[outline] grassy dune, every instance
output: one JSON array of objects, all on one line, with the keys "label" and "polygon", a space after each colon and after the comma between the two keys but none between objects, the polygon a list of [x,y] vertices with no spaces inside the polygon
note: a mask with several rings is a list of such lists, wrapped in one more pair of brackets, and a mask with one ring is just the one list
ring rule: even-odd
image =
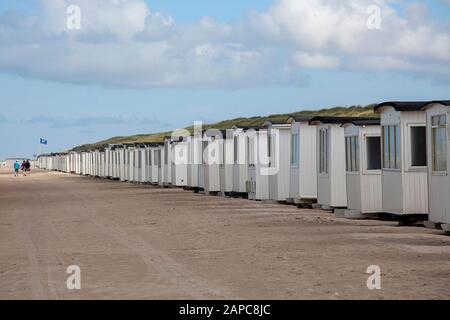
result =
[{"label": "grassy dune", "polygon": [[[246,118],[245,117],[221,121],[216,123],[203,125],[204,129],[214,128],[219,129],[225,129],[230,128],[235,125],[246,126],[258,126],[264,124],[267,120],[276,121],[285,121],[291,114],[300,115],[335,116],[377,117],[376,116],[373,111],[374,105],[370,105],[366,106],[337,107],[319,110],[310,110],[284,114],[275,114],[267,116],[250,117]],[[90,144],[78,146],[73,149],[75,151],[80,151],[94,149],[104,145],[113,144],[118,144],[148,142],[157,142],[162,141],[163,138],[171,134],[171,132],[160,132],[158,133],[142,134],[131,136],[121,136],[113,137],[109,139]],[[193,127],[191,126],[185,128],[191,132],[193,131]]]}]

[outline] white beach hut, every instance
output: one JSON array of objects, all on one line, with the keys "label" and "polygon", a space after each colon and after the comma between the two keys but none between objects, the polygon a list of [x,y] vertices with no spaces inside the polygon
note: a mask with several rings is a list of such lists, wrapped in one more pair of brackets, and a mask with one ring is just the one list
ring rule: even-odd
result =
[{"label": "white beach hut", "polygon": [[199,178],[199,168],[201,164],[202,160],[202,137],[201,133],[199,134],[195,134],[186,138],[188,150],[188,154],[187,177],[187,187],[195,191],[198,191],[200,187]]},{"label": "white beach hut", "polygon": [[293,202],[298,205],[307,204],[317,201],[317,127],[309,125],[309,122],[314,116],[298,115],[291,115],[287,121],[291,126],[291,135],[290,174],[289,197],[289,202]]},{"label": "white beach hut", "polygon": [[361,120],[351,121],[343,124],[345,137],[346,159],[347,210],[345,212],[345,217],[350,218],[364,218],[368,214],[376,214],[382,212],[381,159],[381,132],[380,119],[374,119],[372,120]]},{"label": "white beach hut", "polygon": [[202,157],[203,161],[199,169],[200,172],[199,179],[202,179],[199,184],[206,194],[218,194],[220,191],[220,167],[222,152],[221,150],[223,146],[223,138],[226,134],[226,130],[209,129],[204,132],[202,146],[203,146]]},{"label": "white beach hut", "polygon": [[375,107],[375,112],[381,114],[382,136],[382,198],[383,212],[399,216],[401,223],[407,223],[410,219],[425,218],[428,213],[428,184],[426,134],[426,113],[420,109],[426,104],[423,102],[385,102]]},{"label": "white beach hut", "polygon": [[275,201],[286,201],[289,197],[290,175],[291,137],[291,123],[282,122],[268,121],[263,126],[267,128],[268,140],[268,150],[270,162],[269,187],[269,199]]},{"label": "white beach hut", "polygon": [[450,118],[450,100],[444,101],[434,101],[426,104],[422,109],[426,111],[427,119],[427,145],[428,165],[429,207],[429,221],[440,225],[446,232],[450,232],[450,179],[449,175],[450,163],[450,132],[449,128]]},{"label": "white beach hut", "polygon": [[134,145],[127,145],[126,153],[127,155],[126,171],[127,173],[126,177],[126,181],[130,182],[134,182],[135,166],[135,149]]},{"label": "white beach hut", "polygon": [[246,130],[257,128],[257,127],[234,126],[232,129],[233,143],[233,163],[232,194],[240,196],[248,197],[247,183],[248,179],[248,158],[247,160],[248,152],[248,144]]},{"label": "white beach hut", "polygon": [[189,154],[188,149],[188,144],[186,139],[182,137],[177,138],[173,138],[171,142],[171,153],[172,163],[171,167],[172,171],[171,175],[172,179],[172,185],[178,187],[183,187],[187,186],[188,162],[188,158]]},{"label": "white beach hut", "polygon": [[347,208],[346,176],[346,166],[345,131],[341,124],[353,121],[371,120],[373,118],[343,117],[332,117],[322,116],[311,119],[309,124],[317,126],[317,201],[324,209],[339,208]]},{"label": "white beach hut", "polygon": [[221,161],[220,162],[219,168],[220,178],[219,176],[220,184],[220,191],[224,196],[232,194],[233,188],[233,179],[234,157],[234,148],[233,129],[224,130],[223,138],[220,142],[220,147],[219,145],[221,155],[220,156]]},{"label": "white beach hut", "polygon": [[247,145],[248,177],[247,185],[248,199],[261,201],[270,199],[269,192],[269,175],[271,174],[269,166],[270,163],[269,158],[269,152],[268,133],[266,128],[257,128],[255,129],[250,129],[246,131],[247,135]]},{"label": "white beach hut", "polygon": [[151,154],[150,161],[151,179],[150,183],[154,184],[158,184],[159,182],[160,177],[161,159],[161,148],[163,145],[163,143],[153,143],[151,147],[150,154]]},{"label": "white beach hut", "polygon": [[145,181],[146,170],[145,163],[145,148],[146,148],[145,144],[138,143],[134,145],[134,160],[133,165],[134,169],[133,182],[140,183],[146,182]]},{"label": "white beach hut", "polygon": [[162,186],[167,187],[172,185],[172,137],[169,137],[169,136],[164,138],[164,142],[162,160],[163,161],[162,166]]}]

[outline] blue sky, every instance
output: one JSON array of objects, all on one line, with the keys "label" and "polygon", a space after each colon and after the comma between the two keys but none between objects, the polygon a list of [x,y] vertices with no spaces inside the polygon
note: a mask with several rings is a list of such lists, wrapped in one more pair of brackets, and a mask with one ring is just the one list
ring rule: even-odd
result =
[{"label": "blue sky", "polygon": [[[245,1],[169,0],[146,1],[138,0],[123,1],[121,9],[109,0],[69,1],[80,4],[83,16],[89,24],[74,36],[64,29],[65,13],[56,5],[57,1],[7,0],[0,3],[0,94],[2,105],[0,109],[0,159],[15,156],[31,156],[39,151],[39,138],[47,138],[50,144],[42,151],[58,151],[80,144],[120,135],[166,131],[192,124],[195,119],[211,122],[234,117],[279,113],[341,105],[369,104],[389,100],[449,99],[450,85],[450,4],[444,0],[415,2],[407,1],[376,1],[388,15],[379,32],[371,32],[350,23],[366,13],[360,8],[325,0],[304,1],[300,4],[294,0],[249,0]],[[306,19],[304,13],[311,11],[323,13],[313,21]],[[105,18],[98,15],[100,11],[107,13]],[[410,42],[402,43],[407,34]],[[140,14],[147,9],[146,17]]]}]

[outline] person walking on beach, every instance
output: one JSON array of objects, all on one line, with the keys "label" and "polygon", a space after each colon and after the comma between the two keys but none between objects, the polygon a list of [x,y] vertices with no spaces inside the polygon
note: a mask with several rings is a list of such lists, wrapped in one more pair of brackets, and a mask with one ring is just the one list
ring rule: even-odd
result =
[{"label": "person walking on beach", "polygon": [[14,164],[14,174],[16,177],[19,176],[20,163],[16,160]]},{"label": "person walking on beach", "polygon": [[25,175],[29,175],[31,171],[31,165],[28,159],[25,164]]},{"label": "person walking on beach", "polygon": [[25,175],[26,177],[25,166],[26,163],[24,159],[21,165],[20,169],[22,172],[24,177]]}]

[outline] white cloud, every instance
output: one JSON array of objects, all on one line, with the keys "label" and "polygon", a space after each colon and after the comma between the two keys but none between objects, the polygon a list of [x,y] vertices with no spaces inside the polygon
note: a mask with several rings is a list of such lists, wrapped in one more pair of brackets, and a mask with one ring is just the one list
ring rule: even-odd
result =
[{"label": "white cloud", "polygon": [[321,54],[311,54],[303,52],[296,52],[293,57],[294,63],[299,66],[309,68],[337,68],[340,64],[340,60],[336,57],[323,55]]},{"label": "white cloud", "polygon": [[[42,16],[33,16],[9,13],[0,18],[0,70],[58,81],[139,87],[228,87],[235,88],[258,85],[303,83],[302,70],[306,68],[335,68],[357,70],[390,70],[450,78],[448,64],[450,60],[450,35],[446,27],[433,23],[423,5],[415,5],[407,7],[407,16],[400,16],[393,5],[398,0],[311,0],[307,1],[287,0],[276,0],[266,12],[252,12],[240,21],[229,23],[220,22],[210,17],[204,17],[196,23],[179,25],[171,15],[153,11],[144,0],[76,0],[82,11],[81,31],[66,30],[66,7],[74,1],[62,0],[41,0]],[[369,30],[366,26],[368,6],[376,3],[382,10],[381,30]]]}]

